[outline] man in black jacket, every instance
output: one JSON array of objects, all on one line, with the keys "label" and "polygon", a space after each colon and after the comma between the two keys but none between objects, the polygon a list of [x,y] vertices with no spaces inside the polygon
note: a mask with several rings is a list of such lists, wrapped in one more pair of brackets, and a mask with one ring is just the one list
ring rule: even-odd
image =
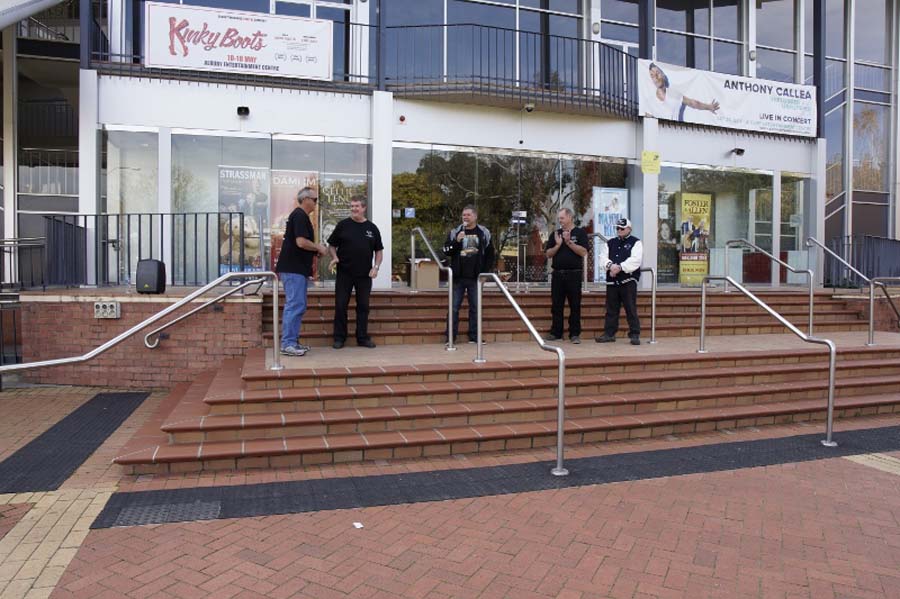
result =
[{"label": "man in black jacket", "polygon": [[641,241],[632,235],[632,224],[627,218],[621,218],[616,223],[617,236],[609,240],[601,249],[600,263],[606,270],[606,313],[604,334],[594,340],[599,343],[614,342],[618,330],[620,309],[624,304],[629,330],[628,335],[632,345],[640,345],[640,323],[637,312],[636,298],[643,250]]},{"label": "man in black jacket", "polygon": [[565,301],[569,302],[569,331],[570,339],[573,344],[580,344],[583,261],[588,252],[589,240],[584,230],[575,226],[573,210],[565,206],[557,212],[560,228],[553,233],[545,244],[545,256],[552,261],[551,297],[552,301],[552,321],[550,334],[544,338],[550,342],[563,339],[564,309]]},{"label": "man in black jacket", "polygon": [[453,300],[453,335],[454,339],[458,336],[459,320],[458,314],[464,295],[468,297],[469,314],[468,337],[470,343],[475,343],[477,338],[477,279],[480,274],[492,270],[494,263],[494,250],[490,233],[487,228],[477,223],[477,211],[474,206],[468,205],[462,211],[463,223],[450,231],[443,249],[445,255],[449,257],[454,279]]}]

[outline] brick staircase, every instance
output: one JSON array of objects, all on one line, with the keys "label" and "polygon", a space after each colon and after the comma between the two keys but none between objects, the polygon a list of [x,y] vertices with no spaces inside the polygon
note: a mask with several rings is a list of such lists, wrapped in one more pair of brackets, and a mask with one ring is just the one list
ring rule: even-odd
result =
[{"label": "brick staircase", "polygon": [[[281,467],[326,463],[520,449],[553,445],[556,427],[556,360],[506,357],[480,365],[465,361],[367,366],[331,364],[326,368],[294,368],[276,372],[266,371],[264,351],[260,349],[174,389],[157,414],[129,443],[115,461],[133,473],[169,473],[207,470]],[[571,444],[691,433],[718,429],[824,419],[826,405],[827,359],[820,349],[741,351],[694,354],[696,337],[685,340],[683,351],[654,355],[639,352],[604,360],[604,353],[591,343],[592,356],[570,358],[567,368],[566,441]],[[837,418],[900,411],[900,346],[842,347],[838,355],[836,414]],[[490,347],[492,353],[516,345]]]},{"label": "brick staircase", "polygon": [[[438,343],[443,339],[447,315],[447,293],[426,291],[412,294],[405,292],[374,292],[372,296],[369,327],[372,338],[379,345]],[[708,300],[707,335],[730,335],[782,333],[787,331],[748,299],[737,293],[727,295],[713,293]],[[700,321],[699,296],[696,292],[664,291],[657,295],[657,337],[684,337],[697,335]],[[819,291],[815,297],[815,324],[817,333],[865,330],[867,326],[859,311],[832,297],[831,291]],[[494,292],[490,292],[484,306],[485,341],[492,342],[529,340],[529,336],[511,307]],[[302,342],[312,346],[326,346],[332,343],[333,294],[321,290],[310,293],[307,312],[303,320]],[[808,317],[808,297],[803,294],[783,292],[760,293],[760,297],[796,325],[805,330]],[[550,296],[546,290],[517,295],[517,300],[540,332],[550,332]],[[583,337],[589,338],[601,335],[605,309],[605,293],[594,291],[584,296],[582,310]],[[650,293],[639,294],[638,307],[645,336],[649,338],[650,318]],[[263,314],[264,337],[271,339],[271,296],[267,296]],[[468,325],[467,308],[465,302],[460,312],[460,329],[465,335]],[[355,326],[354,305],[351,301],[349,329],[351,336]],[[621,320],[622,331],[627,326],[623,314]]]}]

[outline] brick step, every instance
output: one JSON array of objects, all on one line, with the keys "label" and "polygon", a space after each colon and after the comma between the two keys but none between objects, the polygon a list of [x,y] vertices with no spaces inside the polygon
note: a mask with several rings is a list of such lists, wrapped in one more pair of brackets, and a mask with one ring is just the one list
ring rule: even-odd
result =
[{"label": "brick step", "polygon": [[[376,367],[293,368],[274,373],[265,368],[265,350],[258,349],[249,351],[238,380],[237,376],[225,389],[226,394],[240,389],[253,390],[284,388],[305,388],[347,385],[414,383],[502,379],[506,378],[553,377],[556,372],[556,359],[490,361],[484,364],[475,364],[469,361],[434,364],[412,364]],[[772,365],[807,363],[823,364],[823,352],[818,349],[798,349],[774,354],[758,351],[699,354],[688,352],[682,355],[648,355],[620,356],[612,363],[599,364],[596,358],[568,358],[566,368],[567,376],[607,374],[627,372],[640,373],[647,371],[682,371],[700,368],[714,369],[741,366],[768,367]],[[900,360],[900,347],[878,347],[843,348],[838,350],[839,364],[856,360]]]},{"label": "brick step", "polygon": [[[207,395],[203,401],[210,406],[210,414],[249,414],[312,411],[339,409],[390,408],[404,406],[463,402],[515,400],[539,398],[554,392],[557,382],[555,370],[551,376],[446,382],[409,383],[277,389],[251,391],[237,390]],[[706,389],[713,380],[716,388],[740,385],[767,385],[772,393],[778,392],[772,386],[804,381],[821,381],[827,370],[823,355],[819,363],[773,365],[761,369],[758,365],[726,368],[700,368],[687,371],[650,371],[639,374],[621,373],[567,376],[567,396],[609,393],[613,388],[618,395],[677,389]],[[900,363],[894,360],[842,361],[837,366],[839,380],[847,375],[891,378],[891,384],[900,384]]]},{"label": "brick step", "polygon": [[[392,407],[229,415],[211,415],[168,422],[160,428],[169,435],[170,443],[235,440],[388,431],[405,431],[468,425],[511,424],[542,420],[551,420],[555,417],[557,404],[555,396],[547,395],[530,399],[423,404]],[[819,379],[777,384],[774,388],[762,384],[727,386],[720,385],[687,393],[685,389],[671,389],[659,391],[622,394],[575,394],[567,396],[566,413],[571,418],[632,414],[700,408],[716,408],[763,403],[827,398],[827,380]],[[836,392],[839,398],[896,391],[900,375],[890,377],[863,376],[836,380]]]},{"label": "brick step", "polygon": [[[437,325],[446,323],[447,313],[436,316],[416,316],[398,315],[369,317],[369,326],[372,331],[390,330],[402,327],[407,330],[433,328]],[[720,314],[707,314],[707,324],[753,324],[771,321],[771,316],[760,310],[753,312],[724,312]],[[861,322],[858,311],[843,311],[814,315],[814,323]],[[691,323],[699,326],[700,314],[657,314],[657,326]],[[303,326],[305,331],[320,330],[324,327],[330,332],[333,325],[333,315],[312,315],[306,314],[303,318]],[[514,313],[483,315],[483,319],[492,323],[518,323],[521,319]],[[551,316],[549,312],[526,314],[536,327],[550,328]],[[806,324],[809,313],[797,311],[788,311],[780,313],[792,322]],[[582,323],[589,320],[600,321],[605,318],[605,311],[582,311]],[[459,317],[460,322],[468,326],[468,313],[461,310]],[[651,314],[638,312],[642,321],[650,322]],[[355,313],[348,315],[348,324],[356,325]],[[628,323],[623,312],[619,320],[621,325]],[[271,317],[264,319],[264,324],[271,325]],[[564,316],[568,320],[568,310]]]},{"label": "brick step", "polygon": [[[132,474],[187,472],[191,471],[291,467],[303,465],[507,450],[552,446],[555,442],[556,428],[555,419],[528,423],[462,426],[403,432],[393,431],[235,441],[185,443],[173,445],[160,444],[125,453],[114,460]],[[823,399],[802,400],[715,408],[704,408],[599,417],[569,418],[565,422],[566,444],[588,443],[660,436],[793,422],[825,419],[826,403]],[[835,402],[835,417],[840,418],[900,411],[900,393],[838,397]]]},{"label": "brick step", "polygon": [[[433,327],[424,329],[404,330],[372,330],[370,336],[377,345],[392,345],[439,344],[444,342],[444,327]],[[759,323],[745,324],[708,324],[707,335],[728,335],[783,334],[788,332],[784,327],[776,322],[769,315],[764,315]],[[485,340],[489,343],[531,340],[530,334],[525,330],[524,325],[512,326],[513,322],[510,326],[496,327],[489,324],[484,330]],[[698,333],[697,325],[692,321],[684,324],[657,324],[657,333],[658,337],[696,337]],[[850,320],[836,323],[823,322],[816,326],[816,335],[839,331],[866,331],[868,324],[863,321]],[[320,330],[302,331],[301,342],[314,347],[330,346],[333,340],[333,332],[328,329]],[[587,342],[603,333],[600,321],[582,321],[582,338]],[[649,337],[649,318],[642,321],[642,338],[646,341]],[[789,319],[802,330],[806,324],[796,319]],[[267,331],[263,333],[264,339],[271,340],[273,332]],[[620,326],[619,337],[624,334]],[[466,340],[464,331],[461,340]]]}]

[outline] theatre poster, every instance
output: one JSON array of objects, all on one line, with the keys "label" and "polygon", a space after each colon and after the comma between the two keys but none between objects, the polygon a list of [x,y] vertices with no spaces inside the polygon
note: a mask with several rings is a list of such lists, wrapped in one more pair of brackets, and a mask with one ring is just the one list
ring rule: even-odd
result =
[{"label": "theatre poster", "polygon": [[268,224],[269,184],[269,169],[261,167],[219,165],[218,170],[219,237],[219,274],[237,271],[260,271],[264,268],[263,251],[263,235]]},{"label": "theatre poster", "polygon": [[688,193],[681,193],[681,219],[680,226],[681,248],[679,258],[679,282],[683,285],[701,285],[704,277],[709,274],[709,240],[711,232],[711,224],[712,196],[708,194]]},{"label": "theatre poster", "polygon": [[[593,221],[594,230],[607,238],[616,236],[615,222],[621,218],[628,218],[629,208],[629,196],[628,189],[622,188],[608,188],[594,187],[592,198]],[[594,247],[594,282],[605,282],[605,271],[599,261],[602,240],[595,238]]]},{"label": "theatre poster", "polygon": [[[271,200],[269,208],[271,226],[270,227],[270,267],[273,272],[282,246],[287,220],[292,211],[298,206],[296,199],[299,192],[306,187],[310,187],[318,192],[319,184],[319,176],[317,171],[273,170],[271,174]],[[317,209],[310,217],[315,229],[317,229]],[[321,238],[318,234],[317,241]]]}]

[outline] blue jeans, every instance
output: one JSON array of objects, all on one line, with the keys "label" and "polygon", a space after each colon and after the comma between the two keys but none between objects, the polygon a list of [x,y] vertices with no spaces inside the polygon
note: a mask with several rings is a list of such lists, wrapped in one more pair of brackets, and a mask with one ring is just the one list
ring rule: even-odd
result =
[{"label": "blue jeans", "polygon": [[462,279],[454,281],[453,294],[453,327],[454,339],[458,339],[459,321],[459,312],[464,296],[468,296],[468,336],[469,340],[476,340],[477,336],[477,279]]},{"label": "blue jeans", "polygon": [[285,290],[286,301],[283,313],[281,344],[281,348],[297,346],[303,316],[306,312],[307,304],[308,276],[292,273],[279,273],[279,278]]}]

